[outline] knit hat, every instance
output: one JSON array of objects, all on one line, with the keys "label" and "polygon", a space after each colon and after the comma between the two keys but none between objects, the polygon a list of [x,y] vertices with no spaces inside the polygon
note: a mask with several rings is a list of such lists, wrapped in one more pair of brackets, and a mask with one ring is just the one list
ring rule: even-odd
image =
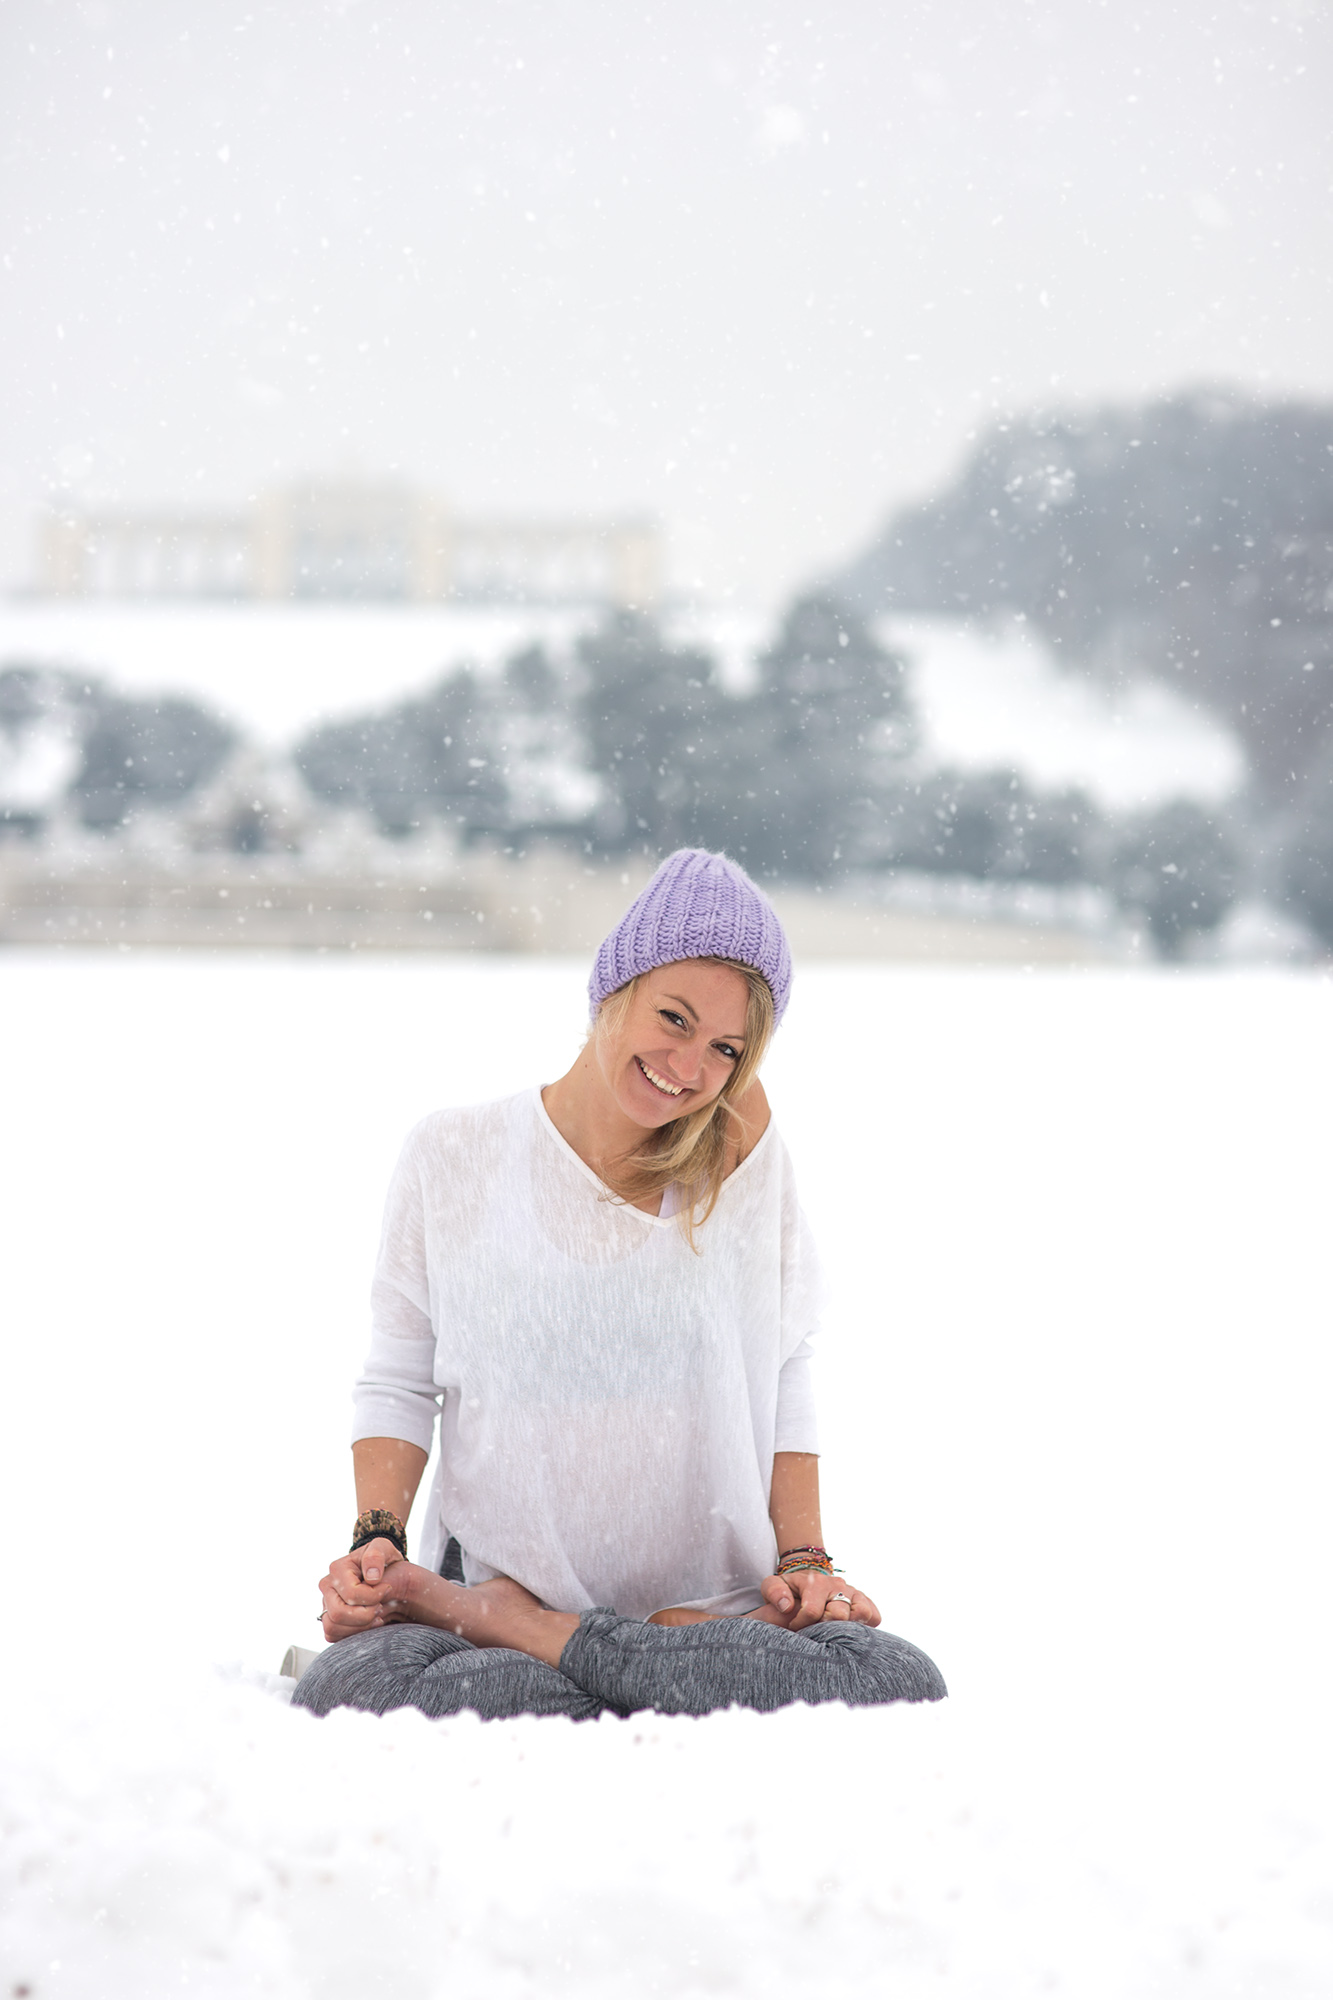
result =
[{"label": "knit hat", "polygon": [[745,872],[725,855],[696,849],[680,849],[667,858],[598,951],[588,986],[593,1013],[606,997],[643,972],[685,959],[726,957],[754,968],[765,978],[773,994],[776,1024],[782,1020],[790,992],[792,973],[791,950],[775,910]]}]

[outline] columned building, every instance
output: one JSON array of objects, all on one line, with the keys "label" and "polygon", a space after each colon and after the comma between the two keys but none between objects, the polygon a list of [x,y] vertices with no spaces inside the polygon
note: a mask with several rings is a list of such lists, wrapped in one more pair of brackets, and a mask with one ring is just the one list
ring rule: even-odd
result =
[{"label": "columned building", "polygon": [[402,483],[312,480],[269,492],[245,512],[208,514],[169,510],[53,508],[42,521],[36,586],[41,595],[64,598],[515,604],[599,602],[648,610],[659,600],[662,584],[662,553],[659,526],[649,517],[476,520],[456,515],[441,500]]}]

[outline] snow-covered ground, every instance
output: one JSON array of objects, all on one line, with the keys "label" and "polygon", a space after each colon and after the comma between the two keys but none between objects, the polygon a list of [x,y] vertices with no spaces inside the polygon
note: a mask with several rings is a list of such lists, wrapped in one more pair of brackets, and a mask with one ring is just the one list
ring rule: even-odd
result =
[{"label": "snow-covered ground", "polygon": [[[425,686],[464,660],[490,672],[522,645],[539,639],[560,655],[589,620],[574,611],[352,607],[64,605],[11,599],[0,603],[0,663],[23,661],[83,667],[135,692],[187,692],[209,701],[270,748],[283,747],[313,720],[382,705]],[[1083,786],[1108,809],[1135,809],[1180,795],[1215,802],[1235,791],[1245,772],[1241,747],[1223,725],[1165,686],[1144,679],[1112,692],[1059,668],[1049,650],[1014,625],[990,632],[948,619],[885,620],[883,637],[907,656],[922,732],[924,762],[1017,769],[1039,787]],[[713,651],[730,683],[743,686],[753,675],[755,658],[773,636],[774,619],[756,614],[698,612],[673,619],[672,636]]]},{"label": "snow-covered ground", "polygon": [[564,1066],[581,1032],[583,965],[545,960],[346,961],[2,955],[5,1392],[0,1427],[9,1558],[4,1676],[0,1994],[126,2000],[171,1993],[311,2000],[826,1994],[1101,2000],[1322,2000],[1333,1988],[1333,1758],[1329,1735],[1327,1134],[1333,1119],[1333,987],[1315,973],[971,973],[821,966],[803,972],[768,1077],[838,1289],[822,1359],[827,1533],[849,1570],[944,1668],[952,1698],[937,1709],[480,1725],[293,1713],[263,1683],[289,1640],[316,1642],[314,1579],[345,1538],[351,1503],[345,1416],[384,1184],[402,1132],[427,1107],[517,1089]]}]

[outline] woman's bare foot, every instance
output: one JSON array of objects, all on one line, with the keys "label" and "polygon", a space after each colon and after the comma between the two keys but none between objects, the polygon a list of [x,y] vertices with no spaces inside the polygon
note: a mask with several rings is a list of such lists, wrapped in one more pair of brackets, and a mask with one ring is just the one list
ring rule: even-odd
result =
[{"label": "woman's bare foot", "polygon": [[460,1586],[440,1577],[418,1571],[409,1596],[393,1606],[400,1617],[452,1632],[480,1647],[505,1647],[526,1653],[556,1668],[565,1645],[579,1623],[576,1615],[548,1611],[534,1595],[509,1578],[501,1576],[471,1587]]}]

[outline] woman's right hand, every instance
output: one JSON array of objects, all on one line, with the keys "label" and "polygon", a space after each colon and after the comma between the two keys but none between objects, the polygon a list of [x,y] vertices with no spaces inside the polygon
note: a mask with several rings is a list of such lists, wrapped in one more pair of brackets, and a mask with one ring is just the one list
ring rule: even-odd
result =
[{"label": "woman's right hand", "polygon": [[324,1604],[322,1622],[326,1639],[332,1642],[389,1622],[382,1607],[384,1580],[394,1565],[405,1562],[394,1543],[381,1537],[350,1553],[335,1559],[319,1584]]}]

